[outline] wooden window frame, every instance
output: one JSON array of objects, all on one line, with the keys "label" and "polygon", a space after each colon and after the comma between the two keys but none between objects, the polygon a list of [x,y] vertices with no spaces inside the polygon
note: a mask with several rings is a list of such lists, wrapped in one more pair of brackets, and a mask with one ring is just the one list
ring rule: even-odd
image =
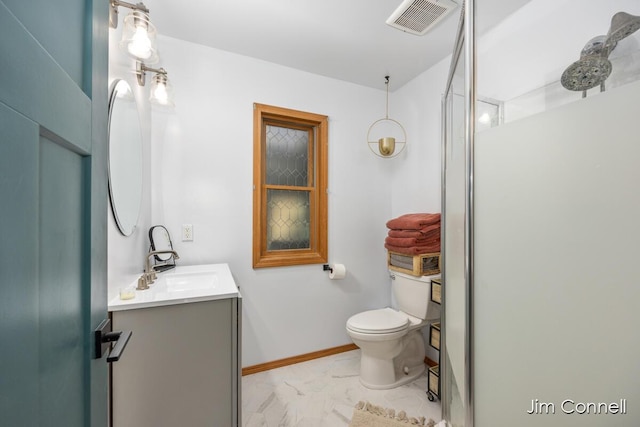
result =
[{"label": "wooden window frame", "polygon": [[[328,199],[327,195],[328,171],[328,116],[255,103],[253,119],[254,124],[253,191],[253,268],[301,265],[327,263],[328,222]],[[310,156],[309,175],[313,181],[313,185],[306,187],[275,186],[266,184],[266,140],[265,129],[267,124],[309,130],[314,134],[313,143],[314,157]],[[268,188],[304,190],[309,192],[310,210],[310,222],[309,249],[267,250],[267,192]]]}]

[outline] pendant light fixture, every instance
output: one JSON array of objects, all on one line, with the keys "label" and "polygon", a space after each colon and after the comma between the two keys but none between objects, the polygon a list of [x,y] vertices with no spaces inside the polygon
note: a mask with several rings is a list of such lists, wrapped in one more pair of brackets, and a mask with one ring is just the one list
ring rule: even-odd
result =
[{"label": "pendant light fixture", "polygon": [[388,110],[389,96],[389,84],[390,76],[385,76],[386,92],[386,114],[384,118],[377,120],[371,125],[367,134],[367,143],[372,152],[378,156],[385,158],[390,158],[395,157],[403,151],[406,145],[406,132],[402,125],[396,120],[389,118]]}]

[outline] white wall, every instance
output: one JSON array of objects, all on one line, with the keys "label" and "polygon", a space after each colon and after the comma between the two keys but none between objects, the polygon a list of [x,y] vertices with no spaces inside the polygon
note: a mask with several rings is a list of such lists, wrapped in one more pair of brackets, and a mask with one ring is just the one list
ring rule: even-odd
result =
[{"label": "white wall", "polygon": [[[153,224],[167,225],[182,265],[218,262],[228,262],[244,298],[243,329],[243,367],[350,343],[344,328],[347,318],[360,311],[390,305],[391,299],[383,242],[387,232],[384,224],[391,218],[406,212],[440,211],[440,99],[448,68],[448,59],[390,95],[390,116],[405,125],[410,143],[404,153],[391,161],[372,155],[366,143],[366,132],[372,122],[381,117],[385,100],[384,88],[375,90],[159,35],[161,62],[174,86],[176,107],[171,110],[151,108],[147,100],[148,85],[140,89],[133,76],[134,63],[118,50],[119,30],[111,30],[110,77],[127,79],[136,92],[140,105],[146,160],[143,208],[138,229],[127,239],[118,232],[111,215],[109,230],[109,269],[110,297],[115,296],[121,283],[129,283],[140,274],[148,246],[147,229]],[[329,261],[344,263],[349,271],[346,279],[332,282],[319,265],[261,269],[251,268],[252,222],[252,106],[255,102],[329,115]],[[181,224],[194,224],[194,242],[181,242]]]},{"label": "white wall", "polygon": [[[383,92],[166,37],[159,37],[162,61],[174,86],[176,107],[173,111],[154,111],[152,133],[153,171],[152,222],[166,224],[172,236],[182,265],[215,262],[228,262],[244,298],[243,329],[243,365],[247,366],[350,343],[345,327],[348,317],[362,310],[384,307],[391,302],[383,241],[386,234],[385,222],[392,217],[392,181],[407,159],[384,160],[371,154],[366,144],[366,130],[379,115],[384,101]],[[252,233],[252,106],[255,102],[329,115],[329,260],[347,265],[348,277],[340,281],[330,281],[320,265],[259,269],[251,267]],[[181,224],[193,224],[194,242],[181,242]]]},{"label": "white wall", "polygon": [[393,217],[409,212],[440,212],[441,200],[440,186],[441,176],[441,104],[451,59],[450,55],[393,93],[389,116],[398,120],[407,128],[407,149],[401,155],[403,161],[392,176],[392,213]]}]

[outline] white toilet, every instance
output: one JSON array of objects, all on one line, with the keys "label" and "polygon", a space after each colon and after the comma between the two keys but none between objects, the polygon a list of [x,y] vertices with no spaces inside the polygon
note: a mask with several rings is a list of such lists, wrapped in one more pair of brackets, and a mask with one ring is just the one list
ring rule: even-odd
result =
[{"label": "white toilet", "polygon": [[393,293],[398,309],[388,308],[366,311],[350,317],[347,322],[346,329],[353,341],[361,350],[360,382],[366,387],[372,389],[390,389],[413,381],[425,372],[425,346],[421,328],[440,317],[440,308],[438,304],[431,302],[431,279],[440,275],[418,277],[391,271]]}]

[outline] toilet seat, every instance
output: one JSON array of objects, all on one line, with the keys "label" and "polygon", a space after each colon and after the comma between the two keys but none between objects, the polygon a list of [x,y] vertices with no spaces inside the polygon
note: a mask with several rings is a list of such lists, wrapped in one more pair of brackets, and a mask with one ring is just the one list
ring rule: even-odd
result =
[{"label": "toilet seat", "polygon": [[347,327],[349,330],[363,334],[388,334],[405,330],[409,327],[410,320],[404,313],[388,308],[383,309],[371,310],[359,313],[349,318],[347,322]]}]

